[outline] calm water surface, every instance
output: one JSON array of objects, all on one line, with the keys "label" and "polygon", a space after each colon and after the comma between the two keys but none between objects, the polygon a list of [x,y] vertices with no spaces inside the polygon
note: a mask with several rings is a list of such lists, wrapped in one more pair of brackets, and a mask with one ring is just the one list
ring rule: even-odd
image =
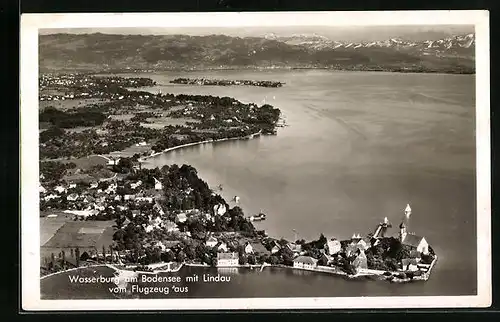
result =
[{"label": "calm water surface", "polygon": [[[354,233],[365,234],[373,230],[384,216],[398,225],[407,202],[411,204],[413,211],[409,230],[425,237],[439,255],[439,260],[429,281],[424,283],[398,284],[370,281],[347,281],[341,278],[320,274],[311,274],[284,269],[266,269],[261,273],[243,269],[224,273],[233,275],[231,283],[213,285],[204,283],[189,286],[189,297],[310,296],[453,295],[476,294],[475,127],[474,75],[408,74],[369,72],[296,71],[225,71],[220,72],[151,74],[140,75],[152,78],[160,85],[150,89],[154,92],[230,96],[245,102],[268,103],[281,109],[289,127],[281,128],[276,136],[266,136],[246,141],[232,141],[191,147],[157,156],[147,162],[152,167],[175,163],[193,165],[211,186],[224,185],[223,195],[228,201],[235,195],[240,196],[240,206],[249,214],[263,211],[269,214],[266,221],[255,224],[258,229],[265,229],[270,236],[295,239],[295,229],[299,238],[312,239],[323,233],[328,237],[347,238]],[[189,86],[169,84],[168,81],[180,76],[283,81],[287,84],[281,88]],[[59,277],[43,282],[53,295],[68,278]],[[217,273],[216,269],[183,268],[179,274],[186,275],[207,272]],[[113,297],[104,289],[95,293],[102,297]],[[63,297],[79,297],[76,291]]]}]

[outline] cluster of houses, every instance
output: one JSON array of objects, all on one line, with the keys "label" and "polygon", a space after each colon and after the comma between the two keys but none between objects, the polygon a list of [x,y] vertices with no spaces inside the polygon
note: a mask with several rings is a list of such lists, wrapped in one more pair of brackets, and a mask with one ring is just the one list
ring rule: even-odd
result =
[{"label": "cluster of houses", "polygon": [[77,86],[82,88],[86,88],[87,90],[74,91],[63,94],[41,94],[39,98],[42,101],[56,101],[69,99],[92,98],[106,98],[114,100],[121,100],[125,98],[123,95],[106,92],[107,83],[124,87],[131,87],[150,86],[155,84],[152,80],[143,78],[130,78],[104,77],[98,78],[89,76],[85,76],[77,74],[56,75],[50,75],[41,75],[39,82],[40,93],[47,88],[69,88]]},{"label": "cluster of houses", "polygon": [[[334,262],[336,257],[343,251],[348,258],[354,258],[351,263],[357,273],[368,269],[367,257],[365,251],[371,247],[378,244],[380,239],[384,237],[387,230],[391,225],[385,217],[383,222],[378,225],[372,237],[362,237],[358,234],[353,234],[344,249],[341,244],[337,239],[333,238],[327,241],[322,255],[328,266]],[[428,272],[430,265],[421,263],[421,254],[429,255],[429,245],[424,237],[411,233],[407,233],[407,224],[404,219],[399,226],[399,240],[401,244],[410,249],[410,255],[406,258],[402,259],[400,270],[405,271],[417,271]],[[300,245],[295,245],[296,249],[291,249],[296,256],[293,262],[293,267],[295,268],[315,270],[318,266],[318,260],[309,256],[305,256],[300,250]],[[408,219],[412,209],[408,205],[405,211],[405,218]]]}]

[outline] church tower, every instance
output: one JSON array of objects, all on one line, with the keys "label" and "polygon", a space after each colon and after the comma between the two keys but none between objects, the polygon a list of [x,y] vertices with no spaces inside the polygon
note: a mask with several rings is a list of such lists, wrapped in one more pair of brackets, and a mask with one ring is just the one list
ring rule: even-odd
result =
[{"label": "church tower", "polygon": [[403,242],[407,235],[407,231],[406,226],[403,221],[402,221],[399,227],[400,228],[399,237],[400,242]]}]

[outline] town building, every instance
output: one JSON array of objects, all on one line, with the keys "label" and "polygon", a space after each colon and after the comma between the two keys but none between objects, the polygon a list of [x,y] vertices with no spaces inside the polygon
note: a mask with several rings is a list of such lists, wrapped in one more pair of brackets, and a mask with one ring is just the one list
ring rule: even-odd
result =
[{"label": "town building", "polygon": [[357,271],[359,271],[361,269],[367,269],[368,267],[367,262],[367,258],[365,252],[362,250],[358,250],[358,254],[354,260],[353,260],[352,264],[356,270]]},{"label": "town building", "polygon": [[400,228],[399,239],[402,244],[410,248],[410,250],[415,250],[420,253],[428,255],[429,251],[429,245],[424,237],[413,234],[407,233],[406,226],[404,222],[401,222],[400,226],[398,227]]},{"label": "town building", "polygon": [[317,260],[309,256],[299,256],[293,260],[293,268],[310,269],[314,269],[317,265]]},{"label": "town building", "polygon": [[295,254],[300,254],[302,251],[302,246],[299,244],[291,243],[289,243],[285,246],[289,249]]},{"label": "town building", "polygon": [[163,224],[164,229],[168,232],[174,232],[179,231],[178,225],[173,222],[169,220],[165,220]]},{"label": "town building", "polygon": [[228,250],[228,245],[224,242],[220,242],[217,247],[217,250],[223,252],[227,252]]},{"label": "town building", "polygon": [[335,238],[333,238],[329,240],[328,239],[326,247],[327,246],[328,253],[329,255],[333,255],[339,253],[341,250],[341,245],[340,241]]},{"label": "town building", "polygon": [[69,195],[68,194],[67,199],[69,201],[74,201],[78,199],[78,195],[74,193]]},{"label": "town building", "polygon": [[373,235],[373,238],[377,239],[385,237],[386,231],[387,233],[388,228],[391,228],[392,226],[389,222],[387,217],[385,217],[383,221],[384,222],[379,223]]},{"label": "town building", "polygon": [[135,183],[130,184],[131,188],[134,189],[135,189],[142,185],[142,181],[140,180]]},{"label": "town building", "polygon": [[271,249],[271,254],[275,254],[279,252],[281,250],[281,246],[280,246],[277,244],[275,244]]},{"label": "town building", "polygon": [[211,236],[207,239],[207,240],[205,244],[206,244],[206,246],[211,248],[215,247],[218,243],[218,241],[215,237]]},{"label": "town building", "polygon": [[402,270],[407,271],[415,271],[419,270],[417,260],[414,258],[404,258],[406,259],[402,259]]},{"label": "town building", "polygon": [[53,189],[57,192],[60,193],[66,192],[66,189],[62,186],[57,186]]},{"label": "town building", "polygon": [[224,215],[227,211],[226,206],[223,204],[218,204],[216,205],[215,205],[213,209],[214,209],[214,215],[218,215],[220,216]]},{"label": "town building", "polygon": [[162,184],[158,179],[154,178],[155,182],[155,190],[162,190]]},{"label": "town building", "polygon": [[184,213],[181,213],[177,214],[177,221],[181,223],[185,222],[187,219],[187,215]]},{"label": "town building", "polygon": [[246,243],[244,250],[246,254],[250,254],[254,252],[252,245],[250,243]]},{"label": "town building", "polygon": [[250,244],[252,248],[252,252],[258,254],[265,254],[269,255],[270,253],[261,242],[252,242]]},{"label": "town building", "polygon": [[124,200],[126,201],[131,200],[135,200],[136,196],[132,194],[125,194],[124,196]]},{"label": "town building", "polygon": [[233,252],[227,253],[223,252],[217,254],[217,266],[220,267],[234,267],[239,265],[239,260],[238,253]]}]

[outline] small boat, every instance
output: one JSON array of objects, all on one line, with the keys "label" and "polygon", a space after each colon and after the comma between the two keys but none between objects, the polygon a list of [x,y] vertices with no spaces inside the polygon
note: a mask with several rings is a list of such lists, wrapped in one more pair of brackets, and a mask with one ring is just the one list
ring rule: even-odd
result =
[{"label": "small boat", "polygon": [[251,216],[249,218],[250,221],[262,221],[266,219],[266,215],[262,212],[257,215]]},{"label": "small boat", "polygon": [[219,183],[218,188],[221,192],[223,189],[223,188],[222,184],[220,184]]}]

